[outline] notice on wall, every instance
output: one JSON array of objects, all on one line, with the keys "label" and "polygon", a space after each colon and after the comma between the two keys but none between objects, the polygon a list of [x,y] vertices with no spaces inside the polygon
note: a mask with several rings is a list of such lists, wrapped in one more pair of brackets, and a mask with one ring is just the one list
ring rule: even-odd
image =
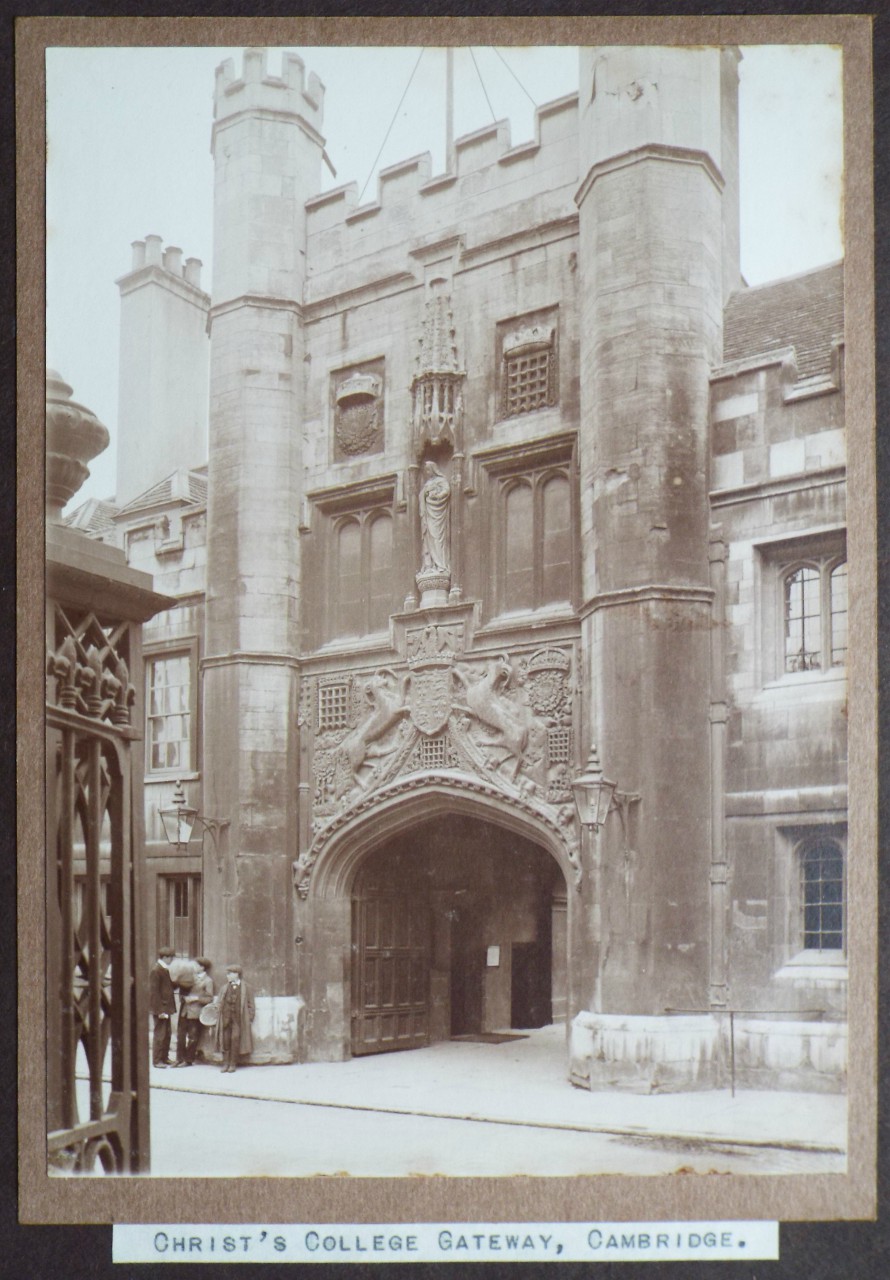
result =
[{"label": "notice on wall", "polygon": [[116,1224],[113,1233],[113,1259],[114,1263],[181,1262],[390,1262],[586,1261],[773,1260],[779,1257],[778,1222],[759,1221],[649,1222],[294,1224],[265,1225],[231,1224]]}]

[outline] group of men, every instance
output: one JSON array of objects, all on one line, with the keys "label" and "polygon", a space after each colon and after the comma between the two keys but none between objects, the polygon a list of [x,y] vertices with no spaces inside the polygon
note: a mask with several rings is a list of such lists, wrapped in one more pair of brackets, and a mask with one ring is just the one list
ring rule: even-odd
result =
[{"label": "group of men", "polygon": [[[251,1024],[256,1014],[253,995],[243,979],[240,965],[231,964],[226,967],[226,983],[215,995],[209,958],[201,956],[190,963],[180,964],[175,979],[171,970],[176,953],[171,946],[159,948],[158,958],[150,973],[150,1011],[153,1017],[152,1064],[157,1068],[193,1066],[196,1061],[203,1025],[212,1027],[214,1050],[223,1057],[222,1071],[227,1073],[236,1071],[239,1056],[249,1054],[253,1047]],[[169,1061],[173,1019],[177,1014],[176,1060]],[[212,1008],[216,1016],[202,1016],[202,1009]]]}]

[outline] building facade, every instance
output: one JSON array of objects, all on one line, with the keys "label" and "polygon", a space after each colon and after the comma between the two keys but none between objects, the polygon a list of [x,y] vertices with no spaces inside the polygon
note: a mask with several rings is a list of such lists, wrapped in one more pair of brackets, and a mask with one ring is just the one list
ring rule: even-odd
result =
[{"label": "building facade", "polygon": [[[584,48],[577,93],[537,109],[534,141],[513,147],[503,122],[456,140],[447,173],[435,177],[424,154],[381,171],[376,200],[359,207],[355,183],[321,193],[324,88],[293,54],[272,77],[260,49],[218,68],[212,138],[216,177],[212,295],[200,290],[200,264],[152,237],[137,243],[122,289],[119,493],[114,504],[90,504],[70,519],[122,547],[178,605],[146,623],[146,856],[152,879],[148,939],[243,965],[257,994],[256,1061],[334,1060],[447,1038],[565,1021],[569,1078],[580,1086],[670,1087],[723,1080],[731,1052],[749,1084],[841,1088],[845,1072],[846,590],[842,264],[750,289],[739,274],[738,52],[732,48]],[[617,791],[600,830],[580,825],[573,790],[593,744]],[[182,848],[166,844],[159,815],[179,781],[212,829]]]}]

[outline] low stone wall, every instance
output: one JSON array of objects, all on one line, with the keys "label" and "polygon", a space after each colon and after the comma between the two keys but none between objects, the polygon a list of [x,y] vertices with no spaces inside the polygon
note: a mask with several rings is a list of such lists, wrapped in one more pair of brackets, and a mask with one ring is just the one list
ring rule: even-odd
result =
[{"label": "low stone wall", "polygon": [[[255,1001],[255,1017],[252,1027],[254,1047],[248,1061],[252,1064],[286,1063],[305,1060],[305,1002],[300,996],[256,996]],[[201,1048],[205,1057],[212,1061],[221,1060],[221,1056],[214,1049],[213,1028],[208,1028],[202,1037]]]},{"label": "low stone wall", "polygon": [[845,1022],[733,1018],[733,1047],[730,1042],[730,1019],[727,1014],[636,1016],[597,1014],[581,1011],[571,1023],[569,1080],[576,1086],[593,1090],[619,1088],[642,1093],[667,1092],[730,1087],[733,1048],[736,1088],[843,1092],[846,1086],[847,1026]]}]

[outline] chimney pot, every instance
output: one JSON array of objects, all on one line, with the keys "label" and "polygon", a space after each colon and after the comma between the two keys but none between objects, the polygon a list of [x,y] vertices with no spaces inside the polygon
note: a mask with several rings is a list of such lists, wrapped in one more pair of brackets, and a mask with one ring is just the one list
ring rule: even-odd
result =
[{"label": "chimney pot", "polygon": [[141,240],[137,240],[131,243],[132,251],[132,271],[138,270],[145,265],[146,253],[146,248],[145,241]]},{"label": "chimney pot", "polygon": [[163,257],[163,265],[165,270],[170,273],[177,276],[182,276],[182,250],[174,246],[168,246],[164,252]]},{"label": "chimney pot", "polygon": [[162,266],[162,261],[161,247],[162,245],[162,237],[158,235],[147,235],[145,239],[145,259],[146,265],[153,265]]},{"label": "chimney pot", "polygon": [[200,289],[201,279],[202,260],[195,257],[190,257],[185,260],[184,277],[186,282]]}]

